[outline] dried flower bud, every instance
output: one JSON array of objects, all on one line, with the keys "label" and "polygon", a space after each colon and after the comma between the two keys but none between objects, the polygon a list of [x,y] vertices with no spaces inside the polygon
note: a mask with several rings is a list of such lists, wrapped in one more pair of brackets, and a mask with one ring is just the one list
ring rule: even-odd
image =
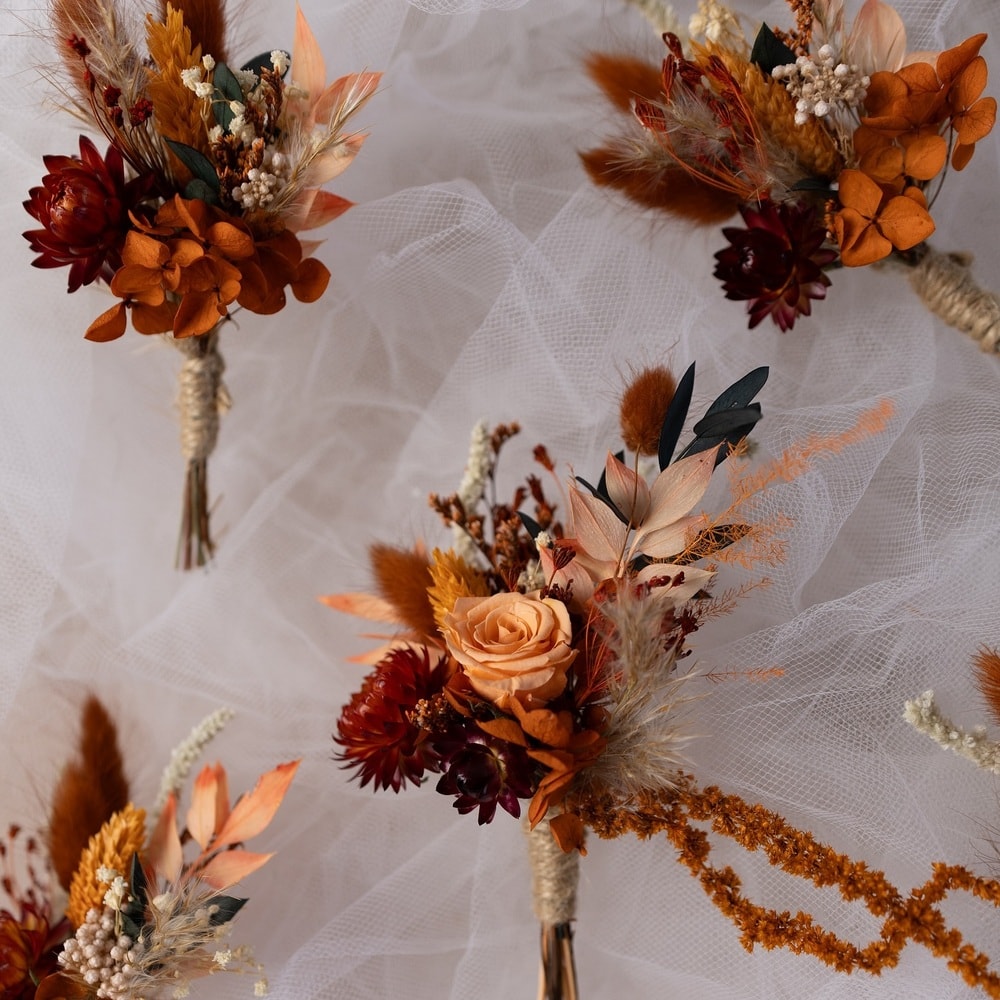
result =
[{"label": "dried flower bud", "polygon": [[670,371],[666,367],[658,366],[643,369],[634,375],[624,391],[620,406],[620,421],[623,439],[627,448],[644,455],[657,455],[661,429],[668,408],[676,388],[676,382]]}]

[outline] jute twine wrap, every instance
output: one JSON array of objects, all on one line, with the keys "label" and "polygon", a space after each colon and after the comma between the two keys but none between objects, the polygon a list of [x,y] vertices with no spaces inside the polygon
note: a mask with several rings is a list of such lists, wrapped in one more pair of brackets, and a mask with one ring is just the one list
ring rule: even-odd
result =
[{"label": "jute twine wrap", "polygon": [[911,283],[928,308],[950,325],[967,334],[980,343],[983,351],[997,352],[1000,339],[1000,297],[983,289],[975,282],[970,270],[971,255],[959,253],[943,254],[929,249],[910,276]]},{"label": "jute twine wrap", "polygon": [[578,851],[564,852],[552,836],[548,821],[543,821],[527,833],[529,857],[532,871],[533,896],[535,913],[542,926],[550,926],[567,923],[575,919],[577,889],[579,878],[579,855]]},{"label": "jute twine wrap", "polygon": [[185,357],[179,373],[179,393],[178,400],[181,422],[181,447],[184,458],[188,460],[206,460],[214,450],[217,441],[221,414],[230,408],[231,402],[228,392],[222,380],[225,365],[218,348],[218,334],[213,331],[202,336],[170,340]]}]

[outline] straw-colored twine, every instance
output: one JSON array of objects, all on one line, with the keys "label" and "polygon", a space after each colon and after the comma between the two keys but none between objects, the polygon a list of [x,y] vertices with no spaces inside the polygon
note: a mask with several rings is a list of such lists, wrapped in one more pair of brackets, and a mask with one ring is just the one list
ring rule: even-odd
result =
[{"label": "straw-colored twine", "polygon": [[942,254],[930,248],[911,274],[911,284],[929,309],[950,325],[965,333],[980,343],[982,350],[992,352],[1000,350],[1000,297],[981,288],[972,277],[970,266],[972,262],[972,255],[961,253]]},{"label": "straw-colored twine", "polygon": [[550,830],[548,821],[543,821],[528,833],[528,848],[532,874],[533,899],[535,913],[541,924],[549,926],[567,923],[575,919],[577,886],[579,879],[579,855],[577,851],[564,852],[557,843]]},{"label": "straw-colored twine", "polygon": [[218,338],[215,331],[202,336],[170,340],[185,356],[179,375],[179,390],[178,403],[180,410],[182,455],[189,461],[205,460],[212,454],[217,442],[221,414],[229,409],[231,402],[228,392],[222,380],[225,365],[218,348]]}]

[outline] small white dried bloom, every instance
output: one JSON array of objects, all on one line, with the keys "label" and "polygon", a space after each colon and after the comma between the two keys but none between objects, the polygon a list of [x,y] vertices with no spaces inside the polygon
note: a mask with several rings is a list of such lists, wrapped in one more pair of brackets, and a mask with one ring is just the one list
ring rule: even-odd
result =
[{"label": "small white dried bloom", "polygon": [[538,550],[549,548],[552,546],[553,541],[550,535],[545,531],[541,531],[535,536],[534,540],[536,547]]},{"label": "small white dried bloom", "polygon": [[933,690],[928,690],[916,698],[906,702],[904,706],[904,719],[917,730],[928,736],[945,749],[949,749],[985,770],[1000,774],[1000,743],[987,739],[985,727],[977,726],[968,731],[956,725],[943,715],[936,704]]},{"label": "small white dried bloom", "polygon": [[245,114],[246,108],[245,104],[239,101],[234,100],[229,102],[229,107],[234,116],[241,117]]},{"label": "small white dried bloom", "polygon": [[699,0],[697,12],[690,18],[689,29],[690,37],[703,37],[708,41],[739,53],[744,53],[748,49],[747,41],[737,18],[732,10],[716,0]]},{"label": "small white dried bloom", "polygon": [[213,125],[208,132],[208,138],[211,143],[219,142],[222,138],[224,133],[222,127],[219,125]]},{"label": "small white dried bloom", "polygon": [[212,97],[214,92],[213,84],[206,81],[198,83],[194,89],[196,96],[202,99],[208,99]]},{"label": "small white dried bloom", "polygon": [[120,872],[113,868],[102,866],[96,870],[96,877],[100,883],[109,885],[113,883],[116,878],[120,876]]},{"label": "small white dried bloom", "polygon": [[202,81],[202,72],[196,67],[195,67],[180,70],[181,80],[187,89],[197,92],[196,88]]},{"label": "small white dried bloom", "polygon": [[[480,420],[474,427],[471,434],[468,458],[462,480],[457,491],[457,495],[465,511],[471,513],[483,498],[485,488],[491,469],[490,432],[486,421]],[[456,553],[467,562],[474,564],[477,558],[477,550],[466,532],[456,525],[453,529],[453,542]]]},{"label": "small white dried bloom", "polygon": [[275,50],[270,53],[270,59],[273,70],[281,76],[288,70],[289,64],[289,54],[282,50]]},{"label": "small white dried bloom", "polygon": [[254,985],[254,997],[264,997],[268,995],[269,985],[267,979],[262,977],[257,980]]},{"label": "small white dried bloom", "polygon": [[234,69],[232,72],[244,94],[250,93],[257,85],[259,81],[257,74],[250,70]]},{"label": "small white dried bloom", "polygon": [[154,819],[159,814],[171,793],[178,793],[205,746],[220,732],[235,714],[230,708],[220,708],[204,718],[172,752],[170,760],[162,775],[158,795],[153,809]]},{"label": "small white dried bloom", "polygon": [[202,64],[205,70],[211,72],[215,68],[216,62],[214,58],[211,55],[207,54],[202,57]]},{"label": "small white dried bloom", "polygon": [[771,77],[783,82],[787,90],[796,101],[795,123],[803,126],[811,117],[822,118],[837,114],[841,110],[848,114],[854,113],[864,101],[870,81],[856,66],[841,62],[835,49],[828,44],[822,46],[814,56],[799,56],[796,62],[775,67]]},{"label": "small white dried bloom", "polygon": [[[124,904],[128,902],[131,898],[128,885],[119,874],[111,880],[110,885],[104,897],[104,905],[116,912],[120,912]],[[100,879],[100,872],[98,876]]]},{"label": "small white dried bloom", "polygon": [[663,0],[629,0],[633,5],[644,15],[653,27],[657,34],[669,33],[680,34],[680,22],[671,5]]},{"label": "small white dried bloom", "polygon": [[215,953],[214,960],[219,967],[224,969],[232,960],[232,951],[227,949],[218,951]]}]

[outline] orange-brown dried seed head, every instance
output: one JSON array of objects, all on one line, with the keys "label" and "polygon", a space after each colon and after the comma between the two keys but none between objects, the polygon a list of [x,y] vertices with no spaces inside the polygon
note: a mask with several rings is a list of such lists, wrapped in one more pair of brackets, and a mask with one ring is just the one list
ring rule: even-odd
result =
[{"label": "orange-brown dried seed head", "polygon": [[666,413],[676,388],[676,382],[670,371],[661,365],[646,368],[634,374],[624,391],[620,406],[620,423],[624,442],[627,448],[644,455],[657,455],[660,433]]}]

